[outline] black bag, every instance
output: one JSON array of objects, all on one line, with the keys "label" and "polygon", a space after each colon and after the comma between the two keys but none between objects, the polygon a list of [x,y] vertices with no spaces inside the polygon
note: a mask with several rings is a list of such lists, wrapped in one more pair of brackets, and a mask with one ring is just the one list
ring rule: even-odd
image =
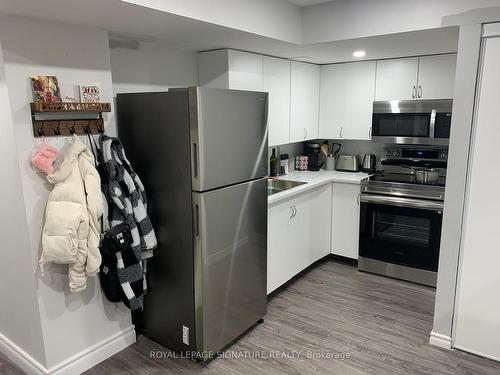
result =
[{"label": "black bag", "polygon": [[120,284],[117,268],[117,260],[116,253],[129,250],[133,239],[132,238],[129,227],[125,222],[110,229],[103,234],[100,249],[102,260],[99,274],[101,283],[101,287],[107,299],[111,302],[118,302],[127,301],[127,299]]}]

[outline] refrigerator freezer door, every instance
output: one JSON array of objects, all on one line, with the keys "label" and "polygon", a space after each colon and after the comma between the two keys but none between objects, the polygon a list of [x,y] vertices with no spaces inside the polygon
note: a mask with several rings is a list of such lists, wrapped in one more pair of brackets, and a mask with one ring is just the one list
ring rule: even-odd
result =
[{"label": "refrigerator freezer door", "polygon": [[220,187],[247,181],[267,175],[267,93],[207,88],[189,88],[189,101],[192,165],[192,182],[194,191],[204,191]]},{"label": "refrigerator freezer door", "polygon": [[[165,346],[176,351],[195,350],[193,265],[192,216],[191,206],[192,202],[190,163],[188,101],[188,90],[178,90],[171,92],[131,93],[117,95],[117,119],[119,136],[124,146],[128,157],[145,186],[148,200],[148,209],[158,240],[158,247],[155,251],[154,257],[148,264],[148,281],[150,292],[145,296],[143,313],[134,315],[134,322],[137,331],[142,333]],[[189,328],[189,335],[187,341],[182,336],[184,326]]]},{"label": "refrigerator freezer door", "polygon": [[266,292],[267,248],[267,178],[257,180],[203,193],[193,192],[195,261],[195,290],[197,345],[198,351],[218,351],[230,343],[265,315],[267,300]]}]

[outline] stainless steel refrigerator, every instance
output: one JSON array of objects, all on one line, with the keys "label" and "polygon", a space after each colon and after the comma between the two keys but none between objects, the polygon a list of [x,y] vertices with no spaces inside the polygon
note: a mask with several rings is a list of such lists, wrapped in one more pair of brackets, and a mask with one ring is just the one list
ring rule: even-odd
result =
[{"label": "stainless steel refrigerator", "polygon": [[139,318],[139,331],[161,344],[176,351],[214,352],[225,348],[262,318],[266,312],[267,226],[267,93],[205,88],[174,89],[167,92],[117,94],[117,116],[118,132],[130,161],[145,184],[148,197],[148,207],[159,242],[155,255],[148,263],[149,291],[145,298],[144,310]]}]

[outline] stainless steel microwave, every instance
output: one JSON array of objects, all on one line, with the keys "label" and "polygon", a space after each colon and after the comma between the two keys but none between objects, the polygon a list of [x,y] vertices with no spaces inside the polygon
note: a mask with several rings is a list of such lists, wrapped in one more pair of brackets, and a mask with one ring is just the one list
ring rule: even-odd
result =
[{"label": "stainless steel microwave", "polygon": [[448,145],[450,135],[453,99],[444,99],[442,100],[416,100],[402,101],[398,100],[386,101],[375,101],[373,104],[372,127],[372,140],[385,143],[408,144]]}]

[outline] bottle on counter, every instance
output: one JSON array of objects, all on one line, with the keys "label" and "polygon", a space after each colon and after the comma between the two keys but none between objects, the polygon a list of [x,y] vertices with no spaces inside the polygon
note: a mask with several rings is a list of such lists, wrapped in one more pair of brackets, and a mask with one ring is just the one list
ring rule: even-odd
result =
[{"label": "bottle on counter", "polygon": [[280,156],[280,171],[283,173],[281,174],[287,175],[289,172],[289,155],[287,154],[283,154],[281,155]]},{"label": "bottle on counter", "polygon": [[278,161],[276,155],[276,150],[274,147],[272,150],[272,154],[270,158],[270,176],[272,177],[276,177],[278,174],[279,168]]}]

